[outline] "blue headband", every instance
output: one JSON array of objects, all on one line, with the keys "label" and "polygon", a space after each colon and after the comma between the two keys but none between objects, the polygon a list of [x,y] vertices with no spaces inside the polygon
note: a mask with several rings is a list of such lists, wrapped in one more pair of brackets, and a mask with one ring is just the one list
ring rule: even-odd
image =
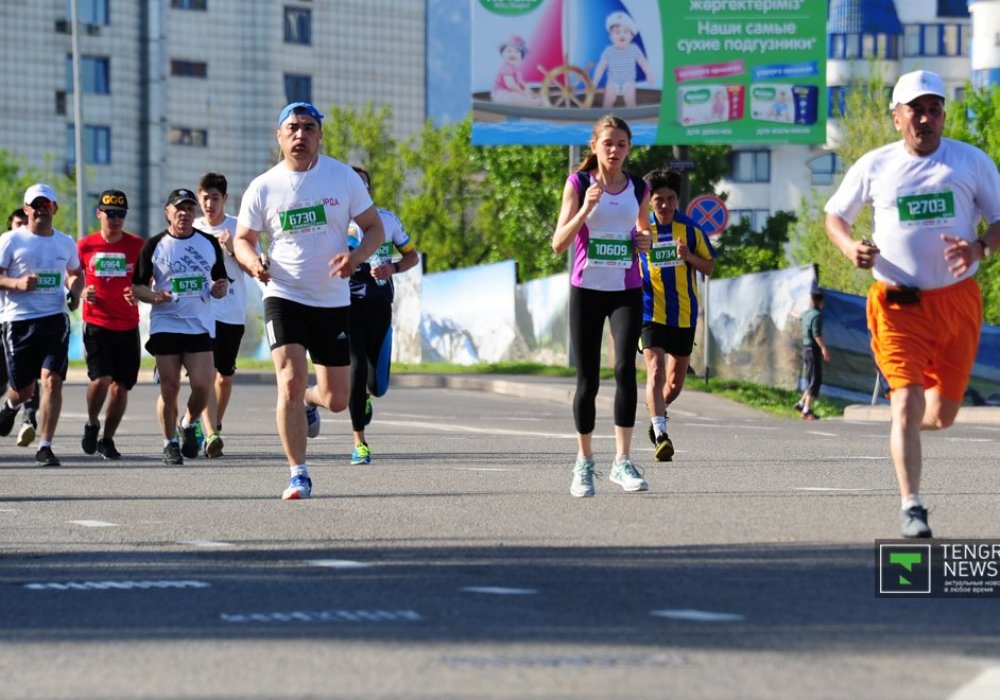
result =
[{"label": "blue headband", "polygon": [[312,104],[305,102],[296,102],[287,105],[280,113],[278,123],[279,128],[287,118],[293,114],[302,114],[307,115],[313,118],[321,125],[324,117]]}]

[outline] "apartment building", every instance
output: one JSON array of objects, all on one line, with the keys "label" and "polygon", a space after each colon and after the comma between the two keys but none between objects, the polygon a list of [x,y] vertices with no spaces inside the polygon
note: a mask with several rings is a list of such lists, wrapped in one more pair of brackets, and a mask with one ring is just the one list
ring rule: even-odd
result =
[{"label": "apartment building", "polygon": [[[210,170],[224,173],[230,181],[231,201],[236,202],[251,179],[275,162],[277,113],[289,101],[310,100],[323,110],[330,106],[391,105],[394,115],[393,136],[404,137],[419,131],[425,118],[425,2],[421,0],[76,0],[78,9],[85,187],[89,211],[101,190],[114,187],[127,191],[132,207],[131,228],[145,236],[163,229],[162,207],[167,193],[177,187],[195,188],[200,175]],[[0,47],[4,97],[0,101],[0,146],[18,161],[51,171],[75,171],[71,22],[71,0],[4,0],[0,5],[0,20],[8,32]]]}]

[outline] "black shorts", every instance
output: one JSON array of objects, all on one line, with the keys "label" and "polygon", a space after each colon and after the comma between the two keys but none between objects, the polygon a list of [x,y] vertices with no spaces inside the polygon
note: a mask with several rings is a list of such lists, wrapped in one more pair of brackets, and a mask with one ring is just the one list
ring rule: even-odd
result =
[{"label": "black shorts", "polygon": [[215,328],[215,336],[213,350],[215,368],[220,375],[228,377],[233,376],[236,370],[236,362],[245,329],[245,325],[232,324],[216,321]]},{"label": "black shorts", "polygon": [[691,355],[694,345],[695,327],[684,328],[667,326],[659,323],[647,322],[642,327],[641,331],[640,350],[648,348],[661,348],[668,354],[678,357],[687,357]]},{"label": "black shorts", "polygon": [[137,381],[140,364],[140,334],[138,328],[122,331],[109,329],[92,324],[84,324],[83,339],[89,379],[93,380],[102,377],[110,376],[112,380],[128,389],[133,388]]},{"label": "black shorts", "polygon": [[144,348],[153,356],[168,355],[177,355],[213,351],[213,339],[208,333],[196,334],[191,334],[164,332],[151,334]]},{"label": "black shorts", "polygon": [[8,383],[16,390],[20,390],[30,385],[38,379],[42,368],[58,374],[65,380],[68,364],[68,344],[70,327],[67,315],[62,313],[34,319],[13,321],[4,324],[3,342],[8,371]]},{"label": "black shorts", "polygon": [[313,307],[277,297],[264,298],[264,313],[265,329],[271,351],[284,345],[295,344],[305,347],[314,364],[330,367],[350,366],[349,330],[350,326],[350,306],[338,307]]}]

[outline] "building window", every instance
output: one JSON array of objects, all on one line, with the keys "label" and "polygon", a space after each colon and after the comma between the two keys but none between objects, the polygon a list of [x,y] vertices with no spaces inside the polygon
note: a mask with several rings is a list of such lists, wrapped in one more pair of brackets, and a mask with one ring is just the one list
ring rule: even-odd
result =
[{"label": "building window", "polygon": [[310,75],[290,74],[285,74],[284,79],[284,84],[286,99],[286,103],[299,102],[312,102],[312,80]]},{"label": "building window", "polygon": [[189,10],[196,10],[207,11],[207,0],[171,0],[171,7],[176,9]]},{"label": "building window", "polygon": [[[81,24],[98,25],[102,25],[106,26],[110,24],[109,11],[109,0],[76,0],[77,4],[78,20]],[[72,19],[72,11],[71,4],[75,0],[67,0],[66,7],[66,15],[67,19]]]},{"label": "building window", "polygon": [[755,231],[759,231],[763,230],[770,215],[769,209],[733,209],[729,211],[730,217],[730,226],[734,223],[741,223],[745,221],[750,225],[751,230]]},{"label": "building window", "polygon": [[[111,163],[111,129],[107,126],[84,125],[83,144],[84,164],[106,165]],[[75,163],[75,129],[73,124],[67,124],[67,161],[71,164]]]},{"label": "building window", "polygon": [[937,0],[937,17],[970,17],[967,0]]},{"label": "building window", "polygon": [[833,184],[833,179],[835,174],[842,172],[843,168],[843,164],[841,159],[836,153],[826,153],[810,160],[807,164],[811,172],[811,176],[812,184],[818,186]]},{"label": "building window", "polygon": [[956,24],[923,24],[907,25],[904,29],[904,56],[946,56],[953,57],[969,55],[971,27],[967,24]]},{"label": "building window", "polygon": [[770,182],[770,151],[764,150],[754,150],[752,151],[733,151],[732,156],[732,171],[731,178],[734,182],[747,183],[765,183]]},{"label": "building window", "polygon": [[207,78],[207,63],[201,62],[182,60],[171,60],[171,75],[180,77]]},{"label": "building window", "polygon": [[204,148],[208,146],[208,132],[204,129],[197,129],[185,127],[171,127],[169,135],[169,143],[175,145],[180,145],[198,147]]},{"label": "building window", "polygon": [[284,39],[285,43],[299,44],[304,45],[311,45],[311,9],[285,6],[284,11]]},{"label": "building window", "polygon": [[[110,59],[106,57],[86,56],[80,56],[80,77],[84,94],[110,94]],[[73,66],[72,55],[67,55],[67,85],[66,92],[73,93]]]},{"label": "building window", "polygon": [[917,56],[921,55],[921,25],[904,25],[904,56]]}]

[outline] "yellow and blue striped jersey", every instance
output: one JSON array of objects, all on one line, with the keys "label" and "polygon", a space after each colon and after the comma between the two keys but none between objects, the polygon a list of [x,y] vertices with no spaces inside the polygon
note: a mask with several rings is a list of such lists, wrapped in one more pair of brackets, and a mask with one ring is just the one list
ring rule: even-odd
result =
[{"label": "yellow and blue striped jersey", "polygon": [[[651,267],[647,253],[639,253],[639,259],[643,293],[643,321],[657,323],[672,327],[691,328],[696,327],[700,299],[696,279],[697,270],[686,262],[674,267]],[[678,210],[670,224],[657,223],[654,213],[650,213],[651,231],[655,241],[685,240],[687,247],[697,255],[706,259],[714,259],[717,254],[706,235],[693,220]]]}]

